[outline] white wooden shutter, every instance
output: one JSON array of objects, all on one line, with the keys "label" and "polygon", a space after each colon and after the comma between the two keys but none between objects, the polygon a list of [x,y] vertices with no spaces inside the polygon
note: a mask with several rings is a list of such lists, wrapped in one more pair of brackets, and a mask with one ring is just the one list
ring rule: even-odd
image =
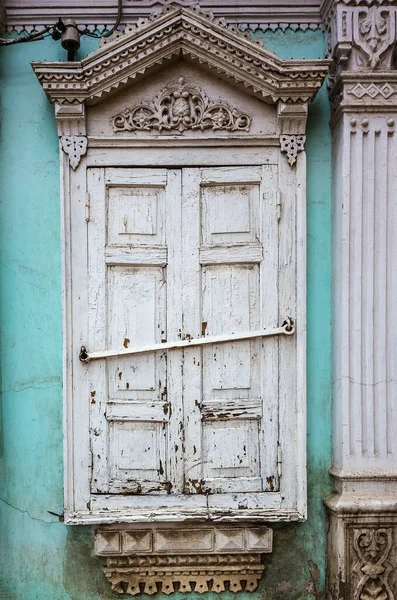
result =
[{"label": "white wooden shutter", "polygon": [[[276,188],[276,166],[227,168],[184,169],[182,181],[183,245],[182,285],[183,289],[183,334],[192,336],[225,334],[276,327],[278,322],[277,275],[277,249],[278,229],[273,199]],[[183,375],[184,412],[186,433],[185,448],[185,491],[191,493],[259,492],[277,489],[276,453],[277,449],[277,429],[278,341],[276,337],[249,340],[189,349],[184,352]]]},{"label": "white wooden shutter", "polygon": [[[276,209],[277,165],[246,167],[159,169],[92,168],[87,172],[91,207],[88,225],[88,347],[91,352],[181,339],[277,327],[280,322],[278,303],[278,225]],[[165,502],[159,497],[185,497],[187,503],[196,495],[208,496],[204,505],[227,507],[228,503],[253,507],[264,506],[266,493],[277,490],[279,339],[275,337],[92,361],[86,371],[90,380],[92,473],[91,490],[94,495],[135,495],[152,497],[151,506]]]},{"label": "white wooden shutter", "polygon": [[[91,212],[88,226],[89,344],[92,349],[120,348],[164,340],[167,335],[178,336],[178,326],[174,312],[166,309],[177,305],[180,252],[169,240],[175,233],[180,211],[181,171],[149,170],[94,169],[89,172],[88,184],[91,200]],[[90,365],[89,374],[91,381],[91,440],[93,459],[92,492],[97,493],[167,493],[173,487],[178,488],[179,471],[175,463],[179,460],[171,442],[178,436],[175,426],[182,401],[180,367],[165,352],[142,356],[109,359]],[[172,394],[172,419],[169,401]]]}]

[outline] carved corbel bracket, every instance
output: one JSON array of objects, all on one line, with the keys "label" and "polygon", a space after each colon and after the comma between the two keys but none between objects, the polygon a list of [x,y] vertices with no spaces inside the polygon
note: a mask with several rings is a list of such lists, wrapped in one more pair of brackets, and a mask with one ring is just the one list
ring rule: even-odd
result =
[{"label": "carved corbel bracket", "polygon": [[266,527],[224,526],[215,526],[207,524],[190,526],[173,524],[166,527],[126,525],[101,527],[95,531],[95,554],[106,558],[105,574],[111,584],[113,593],[137,595],[141,593],[152,594],[159,592],[168,594],[179,591],[184,593],[194,591],[201,593],[210,591],[218,593],[227,590],[234,592],[255,590],[265,568],[261,561],[261,554],[272,552],[272,530]]},{"label": "carved corbel bracket", "polygon": [[79,164],[82,156],[86,154],[87,148],[87,137],[74,135],[68,136],[60,136],[60,143],[62,149],[69,158],[70,165],[74,171]]},{"label": "carved corbel bracket", "polygon": [[60,138],[60,144],[62,149],[69,158],[70,165],[74,171],[79,164],[82,156],[86,153],[87,149],[86,124],[85,103],[76,99],[70,100],[66,100],[55,102],[55,113],[57,124],[58,134]]},{"label": "carved corbel bracket", "polygon": [[291,104],[279,101],[277,109],[278,123],[280,134],[280,143],[281,151],[285,153],[289,164],[292,166],[296,163],[298,152],[304,151],[306,138],[305,133],[308,109],[307,103]]},{"label": "carved corbel bracket", "polygon": [[280,135],[280,141],[281,151],[285,153],[289,164],[292,166],[296,163],[297,159],[298,152],[304,151],[305,145],[306,135],[285,134]]}]

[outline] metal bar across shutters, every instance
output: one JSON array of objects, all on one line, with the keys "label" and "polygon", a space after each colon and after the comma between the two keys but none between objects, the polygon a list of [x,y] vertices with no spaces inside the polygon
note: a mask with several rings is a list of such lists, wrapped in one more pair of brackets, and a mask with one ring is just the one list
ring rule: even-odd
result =
[{"label": "metal bar across shutters", "polygon": [[264,330],[245,332],[233,334],[203,337],[194,339],[188,339],[171,342],[158,343],[139,347],[134,347],[118,350],[101,351],[88,353],[85,346],[81,347],[79,358],[81,362],[87,363],[92,360],[130,355],[133,355],[159,351],[177,349],[194,346],[200,346],[208,344],[216,344],[249,339],[254,338],[281,335],[292,335],[295,331],[295,327],[293,321],[288,317],[281,327],[275,328],[268,331]]}]

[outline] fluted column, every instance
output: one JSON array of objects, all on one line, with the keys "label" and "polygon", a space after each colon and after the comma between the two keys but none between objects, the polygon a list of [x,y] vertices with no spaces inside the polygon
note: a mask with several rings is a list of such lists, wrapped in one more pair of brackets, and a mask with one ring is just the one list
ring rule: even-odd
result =
[{"label": "fluted column", "polygon": [[397,549],[397,328],[394,323],[397,300],[397,77],[394,64],[396,40],[397,2],[393,0],[336,0],[324,2],[322,9],[328,35],[329,51],[334,60],[330,85],[333,137],[333,362],[334,448],[332,472],[336,491],[326,501],[330,516],[328,548],[328,592],[331,600],[394,600],[397,596],[396,560]]}]

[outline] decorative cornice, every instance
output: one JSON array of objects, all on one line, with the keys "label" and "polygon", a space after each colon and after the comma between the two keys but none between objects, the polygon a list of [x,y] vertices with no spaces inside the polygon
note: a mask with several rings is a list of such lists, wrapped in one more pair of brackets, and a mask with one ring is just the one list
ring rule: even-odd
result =
[{"label": "decorative cornice", "polygon": [[261,99],[272,104],[280,100],[289,103],[306,103],[317,93],[328,70],[329,62],[325,60],[309,60],[283,61],[236,28],[227,26],[223,20],[216,20],[212,14],[204,13],[199,7],[181,8],[167,6],[162,12],[140,23],[137,27],[107,44],[80,62],[72,63],[32,63],[33,68],[50,100],[54,102],[86,102],[93,105],[117,89],[142,76],[151,68],[181,54],[203,65],[225,79],[232,79],[235,83]]},{"label": "decorative cornice", "polygon": [[[201,0],[200,4],[203,9],[212,11],[217,18],[225,18],[229,23],[236,24],[241,28],[262,29],[273,29],[291,26],[295,29],[316,29],[321,26],[320,7],[320,0],[303,0],[294,4],[286,0],[279,2],[272,0],[231,0],[227,3],[214,0]],[[111,0],[97,0],[91,3],[83,0],[71,0],[63,6],[50,0],[42,0],[28,3],[23,0],[8,0],[5,4],[7,11],[7,28],[12,31],[31,30],[47,25],[52,25],[60,18],[72,18],[81,26],[88,27],[91,31],[97,28],[101,30],[111,27],[115,21],[117,12],[115,2]],[[156,8],[170,4],[169,0],[141,0],[137,2],[124,2],[122,24],[136,22],[141,18],[145,18]],[[196,4],[196,0],[180,0],[174,3],[185,7]]]}]

